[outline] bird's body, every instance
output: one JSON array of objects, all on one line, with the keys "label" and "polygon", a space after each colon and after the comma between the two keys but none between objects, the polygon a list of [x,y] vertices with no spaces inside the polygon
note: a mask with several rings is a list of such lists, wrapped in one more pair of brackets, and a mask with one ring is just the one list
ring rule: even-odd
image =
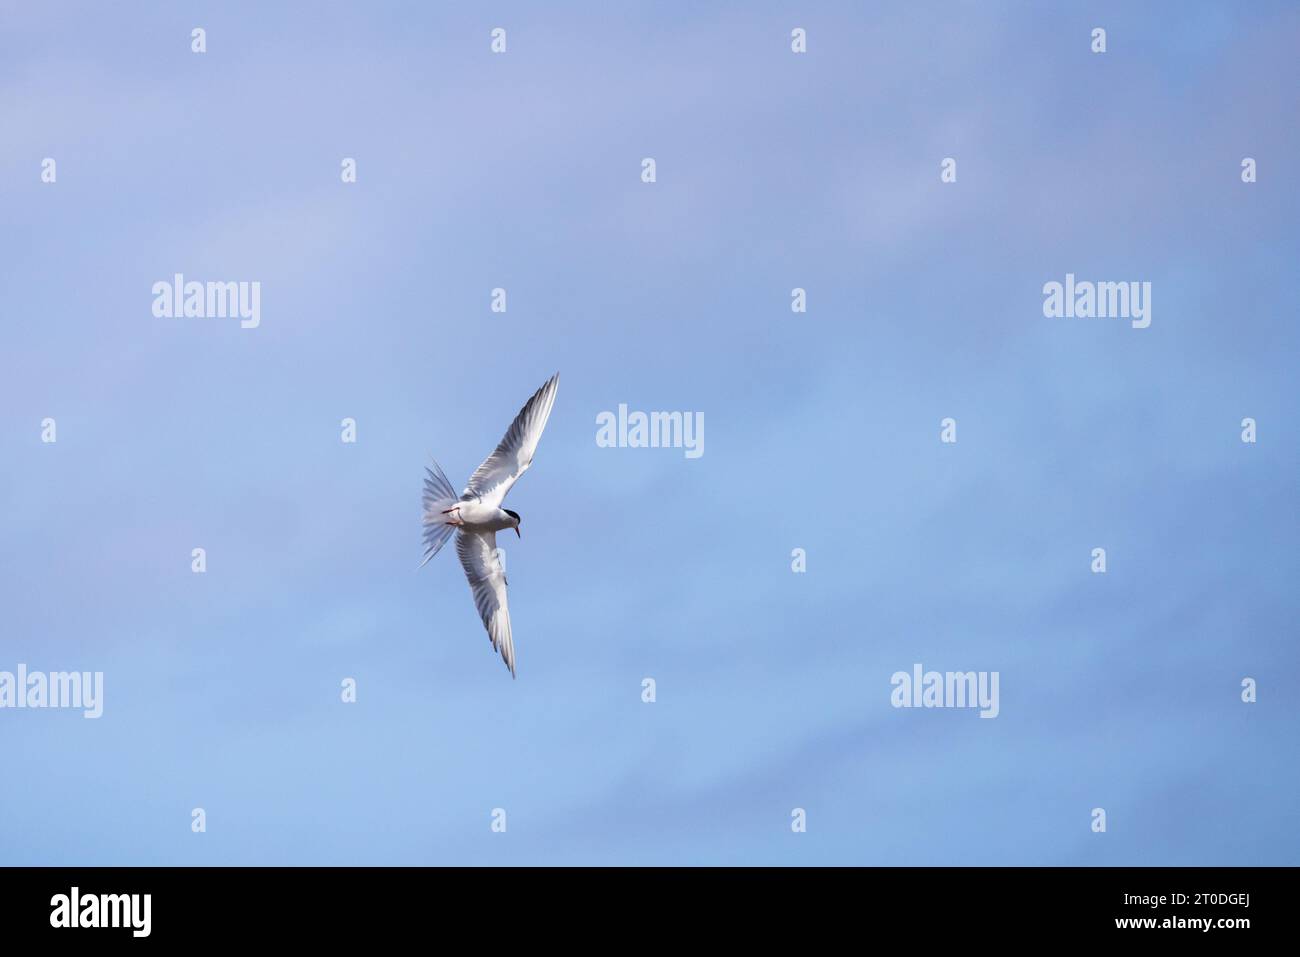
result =
[{"label": "bird's body", "polygon": [[499,507],[483,504],[474,500],[460,502],[448,509],[448,523],[464,532],[493,532],[516,527],[516,522],[507,511]]},{"label": "bird's body", "polygon": [[520,515],[501,506],[508,491],[529,466],[554,402],[558,383],[558,373],[545,383],[521,409],[502,441],[474,473],[459,497],[436,462],[427,469],[423,495],[425,556],[421,564],[427,563],[454,533],[457,537],[456,548],[471,588],[475,604],[495,650],[499,652],[513,677],[515,673],[515,655],[506,590],[507,582],[496,544],[496,532],[510,528],[520,534]]}]

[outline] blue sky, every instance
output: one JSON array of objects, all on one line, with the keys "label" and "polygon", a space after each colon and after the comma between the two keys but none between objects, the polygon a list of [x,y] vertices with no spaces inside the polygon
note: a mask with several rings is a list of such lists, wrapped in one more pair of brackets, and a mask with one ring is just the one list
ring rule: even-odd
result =
[{"label": "blue sky", "polygon": [[[0,667],[104,672],[104,714],[0,709],[0,862],[12,864],[1300,864],[1297,648],[1296,231],[1300,12],[1291,4],[708,4],[137,4],[56,4],[6,5],[0,35],[0,277],[6,304],[0,367]],[[556,369],[561,391],[533,467],[506,502],[524,516],[523,539],[505,542],[520,677],[514,682],[491,652],[452,549],[418,571],[420,471],[432,453],[459,487],[526,399]],[[1000,672],[1001,714],[891,708],[889,676],[913,666]],[[154,318],[151,285],[174,275],[262,283],[262,324]],[[1043,283],[1079,278],[1152,282],[1152,324],[1043,318]],[[706,453],[597,447],[595,416],[618,407],[703,413]],[[488,52],[494,26],[507,28],[508,53]],[[808,30],[808,54],[789,52],[794,26]],[[957,444],[938,441],[943,417],[957,419]],[[958,159],[957,183],[939,182],[942,158]],[[357,159],[358,182],[340,183],[341,158]],[[508,289],[508,312],[488,310],[493,287]],[[808,313],[790,312],[793,287],[808,289]],[[342,678],[358,680],[357,703],[339,702]],[[340,442],[341,418],[357,419],[358,442]],[[1107,28],[1107,53],[1089,52],[1094,26]],[[1240,702],[1244,676],[1258,680],[1258,703]],[[207,549],[207,573],[190,572],[191,548]],[[194,26],[207,29],[207,53],[189,52]],[[1088,570],[1096,546],[1107,548],[1107,574]],[[1258,421],[1258,443],[1239,441],[1245,416]],[[1258,160],[1258,183],[1240,182],[1245,156]],[[40,182],[42,158],[57,160],[57,183]],[[1092,808],[1107,809],[1107,833],[1090,831]],[[807,550],[807,573],[791,573],[791,549]],[[791,833],[794,807],[807,809],[808,833]],[[657,159],[657,183],[639,180],[645,156]],[[56,418],[58,442],[41,443],[43,418]],[[488,828],[495,807],[508,811],[506,834]]]}]

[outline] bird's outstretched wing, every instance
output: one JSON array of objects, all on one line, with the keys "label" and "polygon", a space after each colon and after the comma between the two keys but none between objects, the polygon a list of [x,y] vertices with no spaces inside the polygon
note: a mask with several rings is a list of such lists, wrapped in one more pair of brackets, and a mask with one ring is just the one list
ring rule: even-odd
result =
[{"label": "bird's outstretched wing", "polygon": [[463,530],[457,535],[456,548],[470,585],[475,604],[495,650],[499,652],[513,677],[515,673],[515,657],[507,599],[507,580],[496,553],[496,538],[494,532],[468,532]]},{"label": "bird's outstretched wing", "polygon": [[542,386],[525,404],[493,453],[476,469],[461,495],[462,500],[478,499],[485,504],[499,507],[513,484],[530,466],[539,440],[554,404],[559,378],[558,372]]}]

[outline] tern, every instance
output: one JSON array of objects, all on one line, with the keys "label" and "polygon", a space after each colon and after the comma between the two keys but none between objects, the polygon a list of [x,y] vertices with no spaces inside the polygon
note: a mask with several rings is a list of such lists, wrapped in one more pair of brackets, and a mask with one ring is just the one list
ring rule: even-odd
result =
[{"label": "tern", "polygon": [[435,556],[452,535],[457,533],[456,549],[467,577],[477,609],[494,648],[515,677],[515,655],[507,597],[507,579],[496,550],[496,531],[512,528],[521,539],[519,513],[501,507],[507,493],[530,466],[555,400],[559,376],[557,372],[525,403],[496,449],[480,464],[459,496],[435,460],[427,470],[422,497],[425,553],[420,568]]}]

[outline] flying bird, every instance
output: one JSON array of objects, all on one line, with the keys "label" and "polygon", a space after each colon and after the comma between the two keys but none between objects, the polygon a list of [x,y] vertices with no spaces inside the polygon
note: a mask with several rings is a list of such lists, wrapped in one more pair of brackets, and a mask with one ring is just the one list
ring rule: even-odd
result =
[{"label": "flying bird", "polygon": [[496,552],[496,531],[512,528],[521,539],[519,513],[501,507],[507,493],[530,465],[555,400],[559,376],[557,372],[524,405],[496,449],[479,465],[458,497],[436,461],[426,471],[422,500],[425,550],[421,568],[438,552],[453,534],[457,534],[456,549],[467,577],[476,607],[495,650],[499,652],[514,678],[515,656],[507,598],[507,579]]}]

